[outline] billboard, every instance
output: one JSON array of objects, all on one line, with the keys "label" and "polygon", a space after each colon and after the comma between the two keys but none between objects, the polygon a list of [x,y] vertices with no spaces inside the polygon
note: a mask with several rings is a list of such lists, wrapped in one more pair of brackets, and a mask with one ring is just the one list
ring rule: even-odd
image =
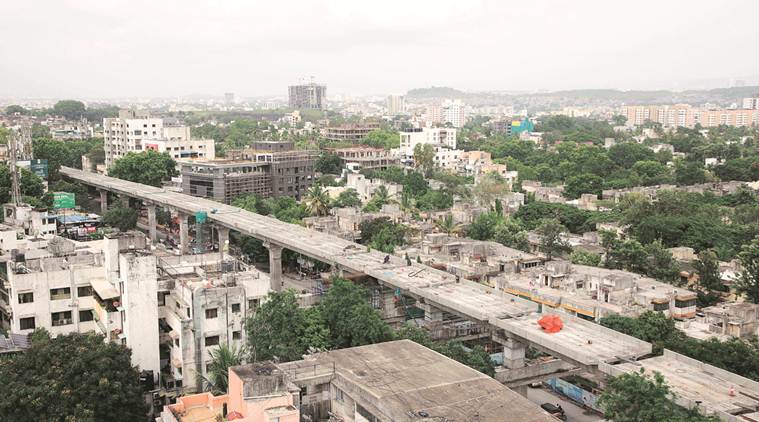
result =
[{"label": "billboard", "polygon": [[75,208],[75,194],[68,192],[53,192],[53,209],[71,209]]},{"label": "billboard", "polygon": [[21,168],[25,168],[44,180],[47,180],[48,174],[48,160],[44,159],[34,159],[32,160],[22,160],[16,162],[17,167]]}]

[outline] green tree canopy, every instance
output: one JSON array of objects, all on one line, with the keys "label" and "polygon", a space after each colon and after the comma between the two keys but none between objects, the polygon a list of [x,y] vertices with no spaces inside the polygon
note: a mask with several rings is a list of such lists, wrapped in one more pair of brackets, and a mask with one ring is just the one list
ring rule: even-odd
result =
[{"label": "green tree canopy", "polygon": [[85,105],[81,101],[71,100],[62,100],[55,103],[52,110],[53,114],[67,118],[65,119],[74,120],[79,119],[83,117],[85,113],[86,109]]},{"label": "green tree canopy", "polygon": [[160,187],[163,181],[168,180],[172,177],[177,175],[176,162],[166,153],[160,153],[152,150],[140,153],[131,152],[114,162],[108,172],[109,176],[118,178],[134,182]]},{"label": "green tree canopy", "polygon": [[147,414],[137,368],[131,365],[131,351],[124,346],[104,341],[101,335],[75,333],[58,336],[52,340],[47,333],[35,332],[30,349],[22,353],[7,356],[0,360],[0,415],[7,421],[41,420],[52,421],[130,421],[144,420]]},{"label": "green tree canopy", "polygon": [[106,211],[103,216],[103,223],[109,226],[118,228],[119,230],[123,232],[134,229],[136,226],[138,218],[138,210],[120,205],[113,206]]}]

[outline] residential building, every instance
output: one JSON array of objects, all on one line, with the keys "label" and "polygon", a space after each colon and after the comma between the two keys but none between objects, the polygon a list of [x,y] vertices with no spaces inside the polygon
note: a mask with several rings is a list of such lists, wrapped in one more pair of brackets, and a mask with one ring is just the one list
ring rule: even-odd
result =
[{"label": "residential building", "polygon": [[95,332],[105,336],[106,341],[124,344],[132,350],[132,363],[153,376],[153,380],[168,392],[179,393],[199,390],[197,380],[207,377],[211,351],[220,344],[240,346],[245,342],[244,318],[264,300],[269,290],[269,279],[267,275],[228,257],[222,262],[218,253],[176,256],[161,249],[150,250],[144,233],[130,232],[106,236],[102,241],[78,242],[58,237],[19,244],[12,258],[6,261],[0,287],[0,312],[9,331],[16,334],[28,334],[39,328],[45,328],[54,336],[76,332]]},{"label": "residential building", "polygon": [[158,421],[163,422],[193,422],[222,420],[246,422],[300,422],[300,388],[289,379],[298,373],[284,371],[272,362],[261,362],[248,365],[231,367],[228,372],[228,394],[216,396],[208,392],[179,397],[176,403],[165,406]]},{"label": "residential building", "polygon": [[351,188],[356,190],[361,200],[365,203],[369,201],[380,186],[385,186],[390,197],[399,198],[403,189],[403,185],[387,182],[380,179],[367,179],[365,175],[358,173],[348,173],[346,176],[346,187]]},{"label": "residential building", "polygon": [[[506,419],[524,422],[547,422],[556,420],[538,406],[494,379],[456,361],[409,340],[401,340],[319,353],[298,361],[276,365],[300,391],[300,414],[313,420],[324,420],[332,416],[332,420],[355,421],[404,421],[437,419],[441,421],[468,420],[475,415],[478,422],[500,422]],[[287,383],[277,383],[283,391]],[[234,408],[230,398],[230,410]]]},{"label": "residential building", "polygon": [[366,122],[359,124],[347,124],[336,126],[326,127],[323,132],[325,138],[331,141],[357,143],[361,141],[371,132],[380,128],[379,122]]},{"label": "residential building", "polygon": [[460,100],[453,100],[447,99],[440,104],[432,105],[427,108],[426,117],[427,122],[433,124],[449,124],[455,128],[462,128],[466,122],[466,112],[464,103]]},{"label": "residential building", "polygon": [[362,169],[385,169],[388,167],[399,165],[399,158],[395,156],[389,151],[383,148],[363,147],[350,147],[348,148],[336,148],[327,150],[338,156],[341,160],[343,167],[353,164],[352,168],[359,172]]},{"label": "residential building", "polygon": [[[622,113],[627,119],[626,126],[639,126],[648,121],[660,124],[664,127],[681,127],[694,128],[697,124],[705,128],[723,125],[740,127],[745,126],[759,125],[759,109],[721,109],[699,108],[684,104],[674,105],[655,105],[627,106],[622,108]],[[749,101],[746,105],[753,105]]]},{"label": "residential building", "polygon": [[254,142],[251,147],[227,151],[228,160],[203,162],[181,163],[182,185],[183,192],[196,196],[209,198],[229,204],[237,196],[249,193],[254,193],[263,197],[289,196],[299,199],[313,183],[316,152],[307,150],[295,150],[293,142]]},{"label": "residential building", "polygon": [[288,107],[295,109],[301,109],[326,110],[326,86],[311,82],[289,86],[288,89]]},{"label": "residential building", "polygon": [[743,99],[742,106],[743,109],[751,109],[755,110],[759,109],[759,94],[757,94],[752,97]]},{"label": "residential building", "polygon": [[400,151],[401,155],[409,158],[413,156],[413,151],[417,144],[428,144],[444,146],[455,151],[457,145],[456,134],[456,129],[448,128],[439,128],[425,127],[423,128],[416,128],[404,130],[400,132]]},{"label": "residential building", "polygon": [[181,125],[177,119],[152,117],[146,112],[133,110],[120,110],[118,118],[105,118],[103,122],[105,163],[108,169],[115,161],[130,152],[142,152],[150,149],[160,152],[168,152],[174,159],[186,159],[213,160],[215,156],[214,141],[205,139],[192,139],[189,126]]},{"label": "residential building", "polygon": [[531,120],[525,117],[524,119],[520,120],[513,120],[511,124],[511,129],[510,134],[515,135],[519,135],[523,133],[529,133],[534,132],[534,125]]},{"label": "residential building", "polygon": [[388,115],[392,116],[404,113],[405,111],[405,96],[403,95],[394,94],[387,97],[387,105]]}]

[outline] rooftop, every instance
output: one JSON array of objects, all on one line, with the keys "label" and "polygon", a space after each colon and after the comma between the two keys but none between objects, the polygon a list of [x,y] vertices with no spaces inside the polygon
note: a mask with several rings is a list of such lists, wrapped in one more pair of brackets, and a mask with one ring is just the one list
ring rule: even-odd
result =
[{"label": "rooftop", "polygon": [[336,377],[333,383],[351,390],[359,389],[361,397],[381,412],[382,420],[405,421],[436,421],[440,420],[461,421],[477,416],[480,422],[503,421],[506,414],[509,420],[524,422],[556,421],[539,407],[490,377],[409,340],[401,340],[321,353],[305,360],[280,365],[283,369],[292,370],[320,365],[327,367],[334,365]]}]

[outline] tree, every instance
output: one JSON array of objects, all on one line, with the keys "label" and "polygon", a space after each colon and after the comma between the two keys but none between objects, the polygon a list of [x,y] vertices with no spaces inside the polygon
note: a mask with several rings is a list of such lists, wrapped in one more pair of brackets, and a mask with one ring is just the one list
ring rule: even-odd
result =
[{"label": "tree", "polygon": [[564,194],[567,198],[574,199],[578,198],[583,194],[590,193],[598,197],[601,193],[603,186],[603,180],[601,177],[591,174],[584,174],[577,176],[573,176],[566,179],[564,190]]},{"label": "tree", "polygon": [[267,300],[246,323],[246,329],[248,336],[248,347],[250,360],[254,362],[274,359],[275,357],[284,362],[301,359],[308,347],[322,347],[326,342],[327,338],[318,338],[312,335],[306,337],[306,333],[318,332],[321,330],[313,330],[308,326],[309,322],[304,310],[300,308],[294,291],[289,290],[284,292],[274,292],[270,293]]},{"label": "tree", "polygon": [[[26,169],[20,169],[20,176],[19,180],[20,186],[20,192],[22,197],[39,198],[44,194],[44,187],[40,178]],[[7,203],[11,201],[11,176],[9,168],[4,164],[0,164],[0,200],[2,204]]]},{"label": "tree", "polygon": [[612,116],[612,122],[613,122],[615,126],[620,126],[624,125],[627,121],[627,117],[623,115],[616,115]]},{"label": "tree", "polygon": [[706,182],[706,177],[703,166],[700,162],[677,160],[675,167],[675,179],[678,185],[689,185],[698,184]]},{"label": "tree", "polygon": [[737,281],[736,286],[738,292],[745,295],[750,302],[755,303],[759,303],[759,237],[755,237],[750,243],[743,246],[738,256],[741,265],[743,270],[740,274]]},{"label": "tree", "polygon": [[378,148],[391,149],[400,147],[400,136],[398,132],[378,129],[368,133],[364,139],[360,141],[362,144]]},{"label": "tree", "polygon": [[599,267],[601,263],[601,256],[597,254],[590,252],[582,250],[576,249],[571,253],[570,258],[571,262],[574,264],[582,265]]},{"label": "tree", "polygon": [[460,230],[460,226],[454,220],[452,214],[446,214],[446,216],[437,220],[434,225],[438,228],[438,230],[450,236],[451,235],[459,230]]},{"label": "tree", "polygon": [[361,205],[361,200],[356,189],[350,188],[341,192],[338,196],[333,202],[332,206],[336,208],[351,207],[357,207]]},{"label": "tree", "polygon": [[477,216],[467,229],[466,233],[468,237],[477,240],[489,240],[493,238],[495,233],[496,228],[503,218],[493,212],[486,212]]},{"label": "tree", "polygon": [[724,292],[729,290],[722,281],[719,269],[719,261],[716,254],[713,250],[705,250],[698,253],[698,258],[694,263],[694,268],[698,275],[698,281],[697,281],[699,288],[708,291],[719,291]]},{"label": "tree", "polygon": [[226,394],[228,391],[228,371],[230,367],[240,365],[244,362],[245,352],[243,348],[221,344],[218,348],[214,349],[209,352],[211,359],[208,372],[208,380],[211,384],[212,391],[216,394]]},{"label": "tree", "polygon": [[340,174],[342,169],[342,161],[340,157],[335,154],[327,152],[322,152],[317,159],[314,165],[314,170],[321,173],[330,174]]},{"label": "tree", "polygon": [[557,219],[544,219],[540,224],[536,230],[536,232],[540,237],[540,250],[546,254],[548,260],[551,260],[554,255],[559,253],[571,251],[571,247],[569,245],[561,236],[566,229]]},{"label": "tree", "polygon": [[364,210],[370,212],[376,212],[381,210],[382,206],[386,204],[390,204],[395,202],[395,201],[390,194],[386,186],[380,185],[375,190],[370,201],[366,205]]},{"label": "tree", "polygon": [[4,420],[91,421],[99,420],[120,421],[145,420],[147,411],[137,369],[131,365],[131,351],[123,345],[111,342],[104,342],[103,337],[98,335],[73,333],[52,338],[42,329],[33,334],[30,348],[22,353],[7,356],[0,360],[0,413]]},{"label": "tree", "polygon": [[423,143],[419,143],[414,147],[413,154],[414,163],[416,168],[420,169],[426,173],[431,172],[434,167],[434,158],[436,154],[435,149],[431,144]]},{"label": "tree", "polygon": [[10,105],[5,108],[5,113],[10,115],[18,113],[18,114],[25,115],[29,113],[29,110],[19,105]]},{"label": "tree", "polygon": [[369,292],[364,288],[344,279],[335,278],[329,290],[322,300],[319,306],[332,338],[332,345],[337,348],[351,347],[387,341],[392,338],[392,333],[389,327],[381,318],[378,312],[368,304]]},{"label": "tree", "polygon": [[530,247],[527,236],[527,231],[514,219],[509,218],[497,225],[494,233],[493,240],[506,246],[526,252],[530,250]]},{"label": "tree", "polygon": [[76,120],[80,119],[84,116],[86,109],[85,105],[82,102],[74,100],[63,100],[56,102],[52,109],[53,114],[55,115],[64,117],[69,120]]},{"label": "tree", "polygon": [[121,158],[115,161],[108,172],[109,176],[118,178],[134,182],[160,187],[163,181],[167,180],[178,174],[176,167],[176,162],[172,159],[168,153],[161,153],[152,150],[139,153],[130,152]]},{"label": "tree", "polygon": [[663,376],[656,371],[652,377],[645,374],[643,369],[639,372],[627,373],[614,378],[609,382],[597,403],[603,410],[605,418],[617,422],[657,422],[661,421],[684,422],[716,422],[720,420],[715,417],[709,417],[699,414],[697,409],[686,409],[679,406],[671,399],[672,393]]},{"label": "tree", "polygon": [[330,207],[330,200],[329,193],[319,185],[315,185],[309,188],[305,196],[304,201],[306,208],[311,215],[324,216],[328,214]]},{"label": "tree", "polygon": [[481,206],[490,208],[496,200],[505,194],[510,191],[508,183],[501,175],[495,172],[489,172],[482,176],[481,176],[473,190],[474,197],[476,198]]},{"label": "tree", "polygon": [[136,226],[138,218],[138,211],[135,209],[119,205],[110,208],[103,214],[103,223],[109,226],[118,228],[119,230],[123,232],[134,229]]}]

